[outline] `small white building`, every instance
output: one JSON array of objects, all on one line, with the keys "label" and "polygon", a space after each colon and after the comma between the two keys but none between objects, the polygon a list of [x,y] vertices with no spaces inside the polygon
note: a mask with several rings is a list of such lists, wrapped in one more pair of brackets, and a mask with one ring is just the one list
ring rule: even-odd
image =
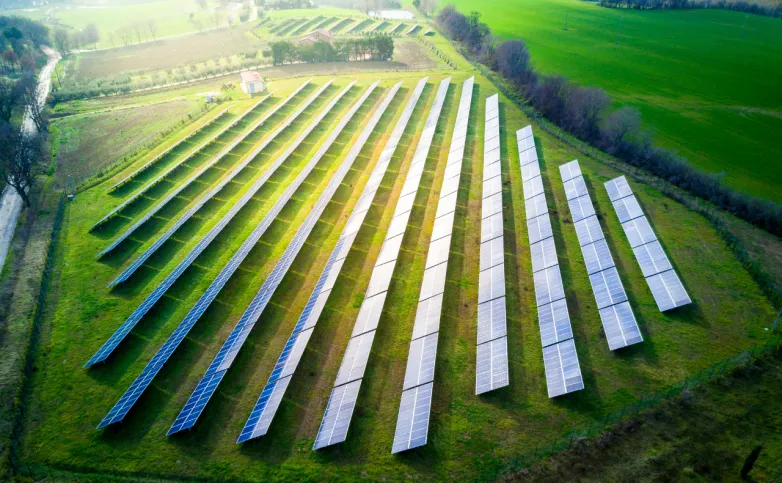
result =
[{"label": "small white building", "polygon": [[250,95],[266,91],[266,86],[262,76],[257,71],[248,71],[240,73],[241,79],[241,87],[244,92]]}]

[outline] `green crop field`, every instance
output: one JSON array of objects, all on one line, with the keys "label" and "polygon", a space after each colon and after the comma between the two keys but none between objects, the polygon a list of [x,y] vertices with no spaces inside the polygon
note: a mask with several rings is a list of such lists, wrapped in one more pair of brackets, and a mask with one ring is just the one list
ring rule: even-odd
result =
[{"label": "green crop field", "polygon": [[779,19],[750,15],[746,19],[743,13],[718,10],[641,11],[603,8],[594,3],[575,0],[453,0],[462,12],[479,11],[494,33],[502,38],[523,38],[527,43],[535,66],[546,74],[559,74],[585,85],[601,87],[610,93],[617,103],[635,106],[641,111],[657,142],[680,153],[695,166],[708,172],[724,174],[724,183],[754,195],[782,201],[782,163],[782,144],[778,141],[782,126],[782,91],[778,88],[782,73],[782,30]]}]

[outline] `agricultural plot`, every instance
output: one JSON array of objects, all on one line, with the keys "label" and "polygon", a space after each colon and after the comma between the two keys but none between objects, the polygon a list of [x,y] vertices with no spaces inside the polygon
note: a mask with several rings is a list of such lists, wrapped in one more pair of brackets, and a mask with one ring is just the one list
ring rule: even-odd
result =
[{"label": "agricultural plot", "polygon": [[326,18],[313,27],[312,30],[327,29],[328,29],[339,20],[339,17],[333,16],[334,17],[330,17]]},{"label": "agricultural plot", "polygon": [[[47,314],[47,349],[37,362],[23,448],[26,462],[89,468],[91,473],[132,472],[187,478],[298,479],[382,479],[404,474],[420,479],[476,479],[506,459],[629,403],[766,338],[775,311],[708,222],[652,188],[626,180],[693,303],[661,312],[634,251],[633,235],[614,213],[613,194],[602,185],[621,174],[540,131],[484,78],[466,70],[429,74],[399,72],[316,78],[301,91],[305,78],[275,79],[275,94],[217,146],[148,191],[138,205],[91,235],[84,233],[117,204],[117,194],[133,196],[129,188],[175,164],[164,159],[109,195],[107,189],[144,164],[149,157],[77,197],[68,207],[58,256],[57,297]],[[644,342],[611,351],[590,275],[596,273],[570,202],[587,195]],[[99,263],[92,258],[124,228],[134,224],[245,133],[247,137]],[[124,333],[103,364],[81,367],[159,286],[166,289]],[[112,290],[104,287],[143,257],[133,274]],[[578,157],[579,172],[563,179],[559,166]],[[555,268],[560,282],[543,286],[541,276]],[[581,387],[575,392],[572,358],[577,354]]]},{"label": "agricultural plot", "polygon": [[291,31],[291,35],[297,36],[305,33],[309,31],[317,24],[321,22],[325,18],[322,16],[318,16],[304,23],[299,27],[292,32]]},{"label": "agricultural plot", "polygon": [[355,25],[346,31],[347,34],[355,34],[359,33],[363,31],[370,25],[374,23],[374,20],[370,19],[366,19],[360,22]]},{"label": "agricultural plot", "polygon": [[338,33],[345,29],[348,25],[352,24],[355,20],[351,18],[346,18],[341,20],[335,25],[329,29],[332,33]]}]

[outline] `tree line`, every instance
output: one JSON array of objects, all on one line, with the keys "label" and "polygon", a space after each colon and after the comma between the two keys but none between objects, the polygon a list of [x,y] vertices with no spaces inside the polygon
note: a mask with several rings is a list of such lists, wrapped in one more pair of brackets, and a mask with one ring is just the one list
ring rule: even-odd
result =
[{"label": "tree line", "polygon": [[631,164],[642,168],[703,199],[776,235],[782,235],[782,205],[733,190],[724,185],[717,176],[696,170],[674,152],[651,145],[651,133],[643,127],[641,113],[635,108],[624,106],[616,108],[609,95],[600,88],[581,86],[561,76],[547,76],[539,73],[532,66],[529,53],[524,42],[520,40],[497,41],[486,24],[480,21],[480,14],[475,11],[466,16],[449,5],[442,9],[437,17],[437,22],[449,37],[463,44],[471,56],[502,76],[519,96],[552,122],[578,138]]},{"label": "tree line", "polygon": [[782,3],[770,4],[764,4],[742,0],[600,0],[599,5],[614,8],[628,8],[641,10],[648,9],[693,9],[706,8],[731,10],[760,15],[778,18],[782,18]]},{"label": "tree line", "polygon": [[[48,115],[38,94],[38,81],[35,70],[45,57],[40,49],[41,44],[48,43],[49,31],[45,26],[31,20],[15,17],[0,17],[0,28],[2,28],[2,48],[6,71],[0,75],[0,175],[6,183],[17,191],[27,206],[30,206],[29,191],[36,177],[44,171],[46,166],[44,143],[48,128]],[[26,116],[31,121],[25,125],[24,120]]]},{"label": "tree line", "polygon": [[297,62],[313,63],[332,62],[338,61],[389,60],[393,57],[394,49],[393,38],[387,34],[378,34],[365,37],[335,40],[333,45],[325,41],[319,41],[312,43],[296,43],[289,41],[279,41],[271,43],[269,52],[274,65]]}]

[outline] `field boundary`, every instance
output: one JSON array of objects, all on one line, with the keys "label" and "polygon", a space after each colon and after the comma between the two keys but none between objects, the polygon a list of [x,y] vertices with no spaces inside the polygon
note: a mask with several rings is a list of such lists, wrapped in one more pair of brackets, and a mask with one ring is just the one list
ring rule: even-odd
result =
[{"label": "field boundary", "polygon": [[12,415],[13,419],[8,443],[9,451],[7,460],[13,473],[18,463],[17,448],[21,446],[20,440],[22,436],[26,405],[30,392],[30,379],[34,369],[36,356],[40,339],[42,322],[46,306],[52,273],[55,263],[54,259],[65,210],[66,195],[61,193],[58,202],[46,253],[46,258],[40,284],[26,346],[23,352],[24,364],[19,382]]},{"label": "field boundary", "polygon": [[[754,345],[664,388],[642,397],[588,424],[560,433],[554,437],[551,443],[537,444],[534,450],[512,456],[497,464],[492,469],[483,471],[477,480],[484,481],[495,481],[503,476],[532,466],[541,462],[544,458],[569,449],[575,441],[595,436],[629,418],[634,417],[643,411],[655,408],[660,404],[677,398],[685,392],[701,386],[748,365],[762,358],[782,351],[782,334],[767,339],[764,343]],[[15,433],[10,448],[11,469],[15,475],[30,478],[36,481],[47,478],[53,481],[82,481],[89,480],[88,476],[98,477],[102,479],[109,478],[116,481],[191,481],[214,482],[223,480],[187,475],[174,475],[140,471],[136,472],[108,472],[77,465],[68,465],[56,466],[22,461],[16,451],[20,445],[18,437]],[[231,481],[248,483],[253,480],[232,479]],[[53,232],[53,240],[60,227],[57,220],[58,229]],[[47,257],[47,272],[51,267]],[[53,242],[50,246],[50,254],[53,253]],[[59,209],[58,220],[62,217]],[[21,422],[22,418],[16,420]]]}]

